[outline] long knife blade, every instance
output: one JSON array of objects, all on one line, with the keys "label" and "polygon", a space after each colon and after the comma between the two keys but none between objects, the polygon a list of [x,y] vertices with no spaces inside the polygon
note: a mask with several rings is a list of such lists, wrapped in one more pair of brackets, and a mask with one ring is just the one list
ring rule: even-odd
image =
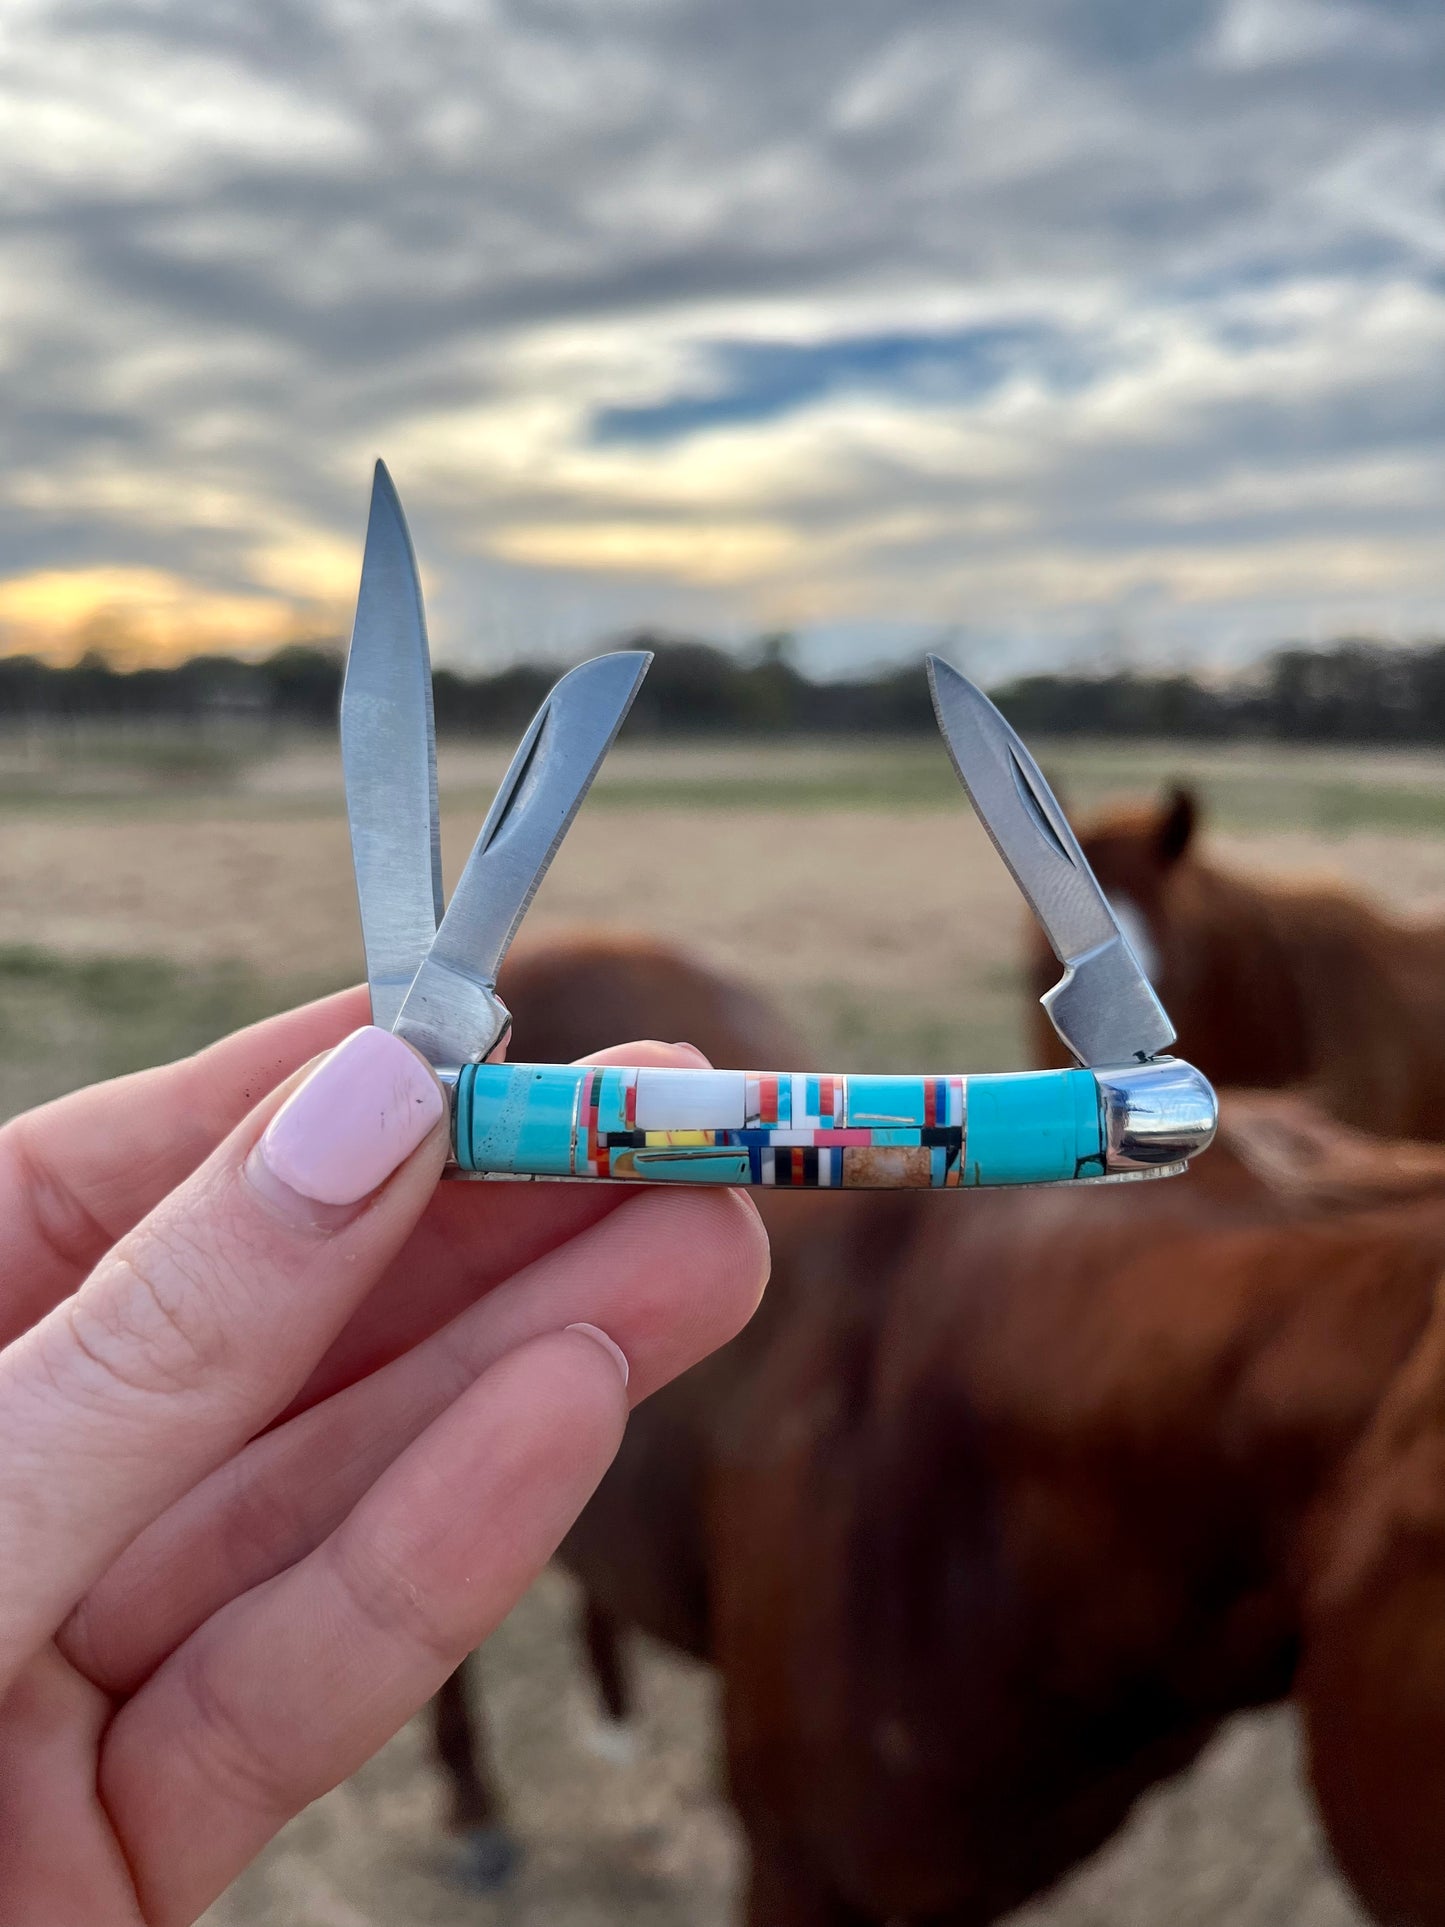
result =
[{"label": "long knife blade", "polygon": [[437,929],[443,906],[431,673],[420,584],[412,545],[400,503],[385,464],[376,462],[360,585],[341,701],[341,741],[346,800],[374,1024],[390,1029]]},{"label": "long knife blade", "polygon": [[526,910],[626,716],[653,656],[634,650],[601,656],[572,669],[552,690],[532,722],[507,771],[435,937],[404,1000],[393,1029],[435,1064],[461,1064],[485,1057],[500,1037],[507,1015],[494,994],[498,971]]},{"label": "long knife blade", "polygon": [[1063,813],[1031,754],[991,701],[973,683],[939,657],[928,658],[928,674],[936,715],[957,773],[989,835],[1042,926],[1065,971],[1059,983],[1040,999],[1063,1043],[1083,1065],[1116,1065],[1162,1053],[1174,1040],[1173,1028],[1124,934]]}]

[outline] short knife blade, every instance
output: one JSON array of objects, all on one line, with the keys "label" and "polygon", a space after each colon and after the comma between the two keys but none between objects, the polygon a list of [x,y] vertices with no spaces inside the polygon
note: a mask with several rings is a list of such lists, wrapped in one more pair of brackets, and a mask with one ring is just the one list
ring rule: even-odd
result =
[{"label": "short knife blade", "polygon": [[650,652],[630,651],[600,656],[573,669],[553,688],[531,724],[508,769],[438,930],[407,994],[393,1029],[436,1065],[459,1065],[485,1057],[498,1041],[507,1017],[495,994],[496,976],[521,920],[623,722],[652,659]]},{"label": "short knife blade", "polygon": [[432,683],[421,591],[412,544],[400,503],[385,464],[378,461],[375,471],[361,578],[341,702],[341,741],[346,800],[374,1024],[390,1029],[437,929],[442,910]]},{"label": "short knife blade", "polygon": [[1061,981],[1041,999],[1061,1040],[1082,1065],[1119,1065],[1165,1052],[1175,1039],[1172,1025],[1126,938],[1061,809],[1029,751],[991,701],[962,674],[938,657],[928,658],[928,674],[936,715],[957,773],[989,835],[1042,926],[1065,971]]}]

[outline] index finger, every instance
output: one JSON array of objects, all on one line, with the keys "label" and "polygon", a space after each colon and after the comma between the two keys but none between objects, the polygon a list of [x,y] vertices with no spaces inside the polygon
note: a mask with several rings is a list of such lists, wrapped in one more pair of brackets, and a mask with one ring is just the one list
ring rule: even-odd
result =
[{"label": "index finger", "polygon": [[72,1292],[103,1254],[204,1161],[258,1101],[306,1063],[367,1021],[367,990],[358,986],[252,1025],[183,1060],[84,1089],[22,1115],[0,1129],[0,1221],[6,1232],[0,1252],[0,1346],[9,1342]]}]

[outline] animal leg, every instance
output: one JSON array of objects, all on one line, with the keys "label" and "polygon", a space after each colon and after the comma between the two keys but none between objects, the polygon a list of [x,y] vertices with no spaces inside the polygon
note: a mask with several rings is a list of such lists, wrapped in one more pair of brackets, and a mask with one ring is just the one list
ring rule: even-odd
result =
[{"label": "animal leg", "polygon": [[615,1766],[629,1765],[636,1758],[637,1746],[635,1731],[627,1724],[631,1710],[622,1650],[622,1623],[588,1594],[584,1601],[583,1624],[584,1649],[601,1707],[601,1717],[592,1723],[585,1739],[590,1751]]},{"label": "animal leg", "polygon": [[607,1610],[589,1595],[584,1606],[584,1639],[588,1659],[601,1703],[609,1719],[620,1722],[628,1718],[630,1711],[627,1683],[621,1648],[621,1626]]},{"label": "animal leg", "polygon": [[763,1847],[753,1840],[744,1927],[888,1927],[883,1918],[858,1911],[831,1892],[813,1870],[805,1857],[775,1842]]},{"label": "animal leg", "polygon": [[449,1788],[448,1829],[462,1838],[465,1876],[468,1884],[487,1891],[506,1884],[520,1857],[520,1849],[504,1823],[492,1779],[487,1749],[485,1723],[479,1711],[474,1711],[467,1692],[467,1665],[465,1660],[441,1686],[431,1703],[435,1752]]}]

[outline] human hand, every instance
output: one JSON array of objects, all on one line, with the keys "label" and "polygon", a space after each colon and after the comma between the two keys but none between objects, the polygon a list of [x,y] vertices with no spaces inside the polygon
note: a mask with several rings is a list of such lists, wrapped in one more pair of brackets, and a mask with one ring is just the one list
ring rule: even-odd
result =
[{"label": "human hand", "polygon": [[[731,1336],[751,1313],[766,1274],[766,1243],[753,1206],[739,1193],[495,1184],[435,1186],[446,1152],[443,1098],[422,1060],[365,1022],[365,993],[351,992],[255,1027],[185,1062],[82,1092],[13,1121],[0,1134],[0,1915],[18,1927],[190,1922],[288,1818],[367,1759],[499,1622],[553,1551],[616,1452],[630,1399],[639,1399]],[[608,1056],[632,1062],[696,1062],[684,1046],[631,1045]]]}]

